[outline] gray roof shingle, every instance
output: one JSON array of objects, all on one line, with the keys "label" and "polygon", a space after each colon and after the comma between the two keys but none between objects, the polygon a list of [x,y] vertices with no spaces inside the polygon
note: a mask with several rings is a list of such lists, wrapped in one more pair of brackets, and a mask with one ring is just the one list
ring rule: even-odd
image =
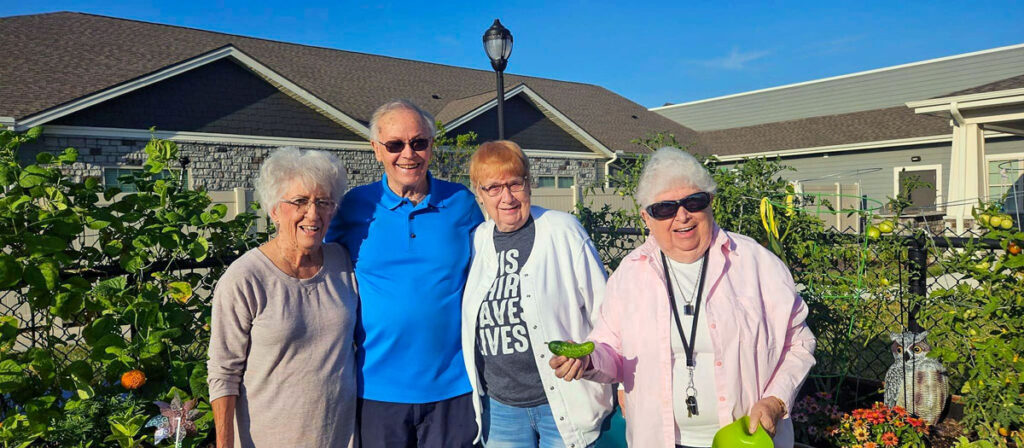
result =
[{"label": "gray roof shingle", "polygon": [[[375,107],[393,98],[408,98],[435,115],[448,117],[478,100],[482,92],[493,92],[494,72],[231,35],[187,28],[71,12],[54,13],[0,18],[0,48],[4,49],[5,61],[0,66],[0,116],[23,118],[98,92],[227,45],[234,46],[353,118],[366,124]],[[697,133],[600,86],[510,74],[506,74],[506,85],[525,84],[610,149],[628,152],[647,152],[629,140],[654,132],[670,132],[699,151],[703,149]]]}]

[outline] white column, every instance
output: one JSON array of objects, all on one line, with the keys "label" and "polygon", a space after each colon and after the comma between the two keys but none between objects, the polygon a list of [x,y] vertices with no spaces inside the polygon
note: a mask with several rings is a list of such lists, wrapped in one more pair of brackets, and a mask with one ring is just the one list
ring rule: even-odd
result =
[{"label": "white column", "polygon": [[954,125],[948,195],[943,201],[952,204],[946,207],[946,217],[954,219],[971,217],[971,210],[984,195],[985,179],[987,168],[984,162],[984,137],[982,128],[973,122],[960,125]]},{"label": "white column", "polygon": [[964,201],[965,195],[965,165],[964,161],[966,157],[965,150],[966,146],[965,141],[965,130],[962,125],[958,125],[954,121],[950,165],[950,169],[948,189],[948,194],[945,202],[951,204],[946,207],[946,218],[951,219],[962,218],[962,208],[960,204]]}]

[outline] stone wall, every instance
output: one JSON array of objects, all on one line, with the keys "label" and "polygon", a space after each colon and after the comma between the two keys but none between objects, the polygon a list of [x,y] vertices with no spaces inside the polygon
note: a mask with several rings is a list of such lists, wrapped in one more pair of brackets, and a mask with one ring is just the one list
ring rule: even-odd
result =
[{"label": "stone wall", "polygon": [[[258,145],[222,144],[178,141],[179,156],[189,158],[188,173],[193,188],[202,187],[210,191],[230,190],[236,187],[250,188],[261,163],[276,146]],[[146,156],[143,150],[148,140],[83,137],[43,136],[38,142],[22,148],[22,155],[28,160],[34,159],[34,153],[42,150],[57,153],[68,147],[75,147],[79,152],[79,160],[66,171],[76,182],[87,176],[103,178],[103,167],[138,167],[142,165]],[[547,157],[530,159],[533,177],[545,175],[576,176],[580,185],[590,185],[601,180],[598,173],[603,173],[603,161],[590,159],[567,159]],[[382,168],[369,149],[331,149],[343,162],[348,170],[350,186],[358,186],[380,180]]]}]

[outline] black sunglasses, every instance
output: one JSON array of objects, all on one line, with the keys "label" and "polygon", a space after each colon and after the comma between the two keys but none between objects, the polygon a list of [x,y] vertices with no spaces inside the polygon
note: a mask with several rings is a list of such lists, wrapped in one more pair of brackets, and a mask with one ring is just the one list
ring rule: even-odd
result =
[{"label": "black sunglasses", "polygon": [[399,153],[403,151],[407,144],[415,151],[418,152],[423,151],[429,148],[431,140],[426,138],[415,138],[407,142],[400,140],[394,140],[383,142],[377,141],[384,146],[389,153]]},{"label": "black sunglasses", "polygon": [[662,220],[668,219],[674,217],[681,206],[689,212],[694,213],[701,211],[708,207],[711,201],[711,197],[710,193],[704,192],[699,192],[681,199],[673,201],[665,201],[659,202],[649,205],[646,209],[648,215],[655,219]]}]

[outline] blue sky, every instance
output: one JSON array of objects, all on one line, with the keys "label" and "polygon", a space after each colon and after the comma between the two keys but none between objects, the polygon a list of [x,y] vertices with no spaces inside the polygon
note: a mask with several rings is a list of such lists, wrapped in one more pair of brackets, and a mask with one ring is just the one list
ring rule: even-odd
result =
[{"label": "blue sky", "polygon": [[0,16],[67,10],[142,20],[311,45],[490,70],[481,42],[482,34],[497,17],[513,32],[515,44],[507,72],[597,84],[648,107],[684,102],[1020,43],[1024,43],[1024,11],[1019,2],[888,1],[882,2],[790,2],[586,1],[529,2],[520,0],[440,2],[252,1],[181,0],[175,2],[104,0],[0,0]]}]

